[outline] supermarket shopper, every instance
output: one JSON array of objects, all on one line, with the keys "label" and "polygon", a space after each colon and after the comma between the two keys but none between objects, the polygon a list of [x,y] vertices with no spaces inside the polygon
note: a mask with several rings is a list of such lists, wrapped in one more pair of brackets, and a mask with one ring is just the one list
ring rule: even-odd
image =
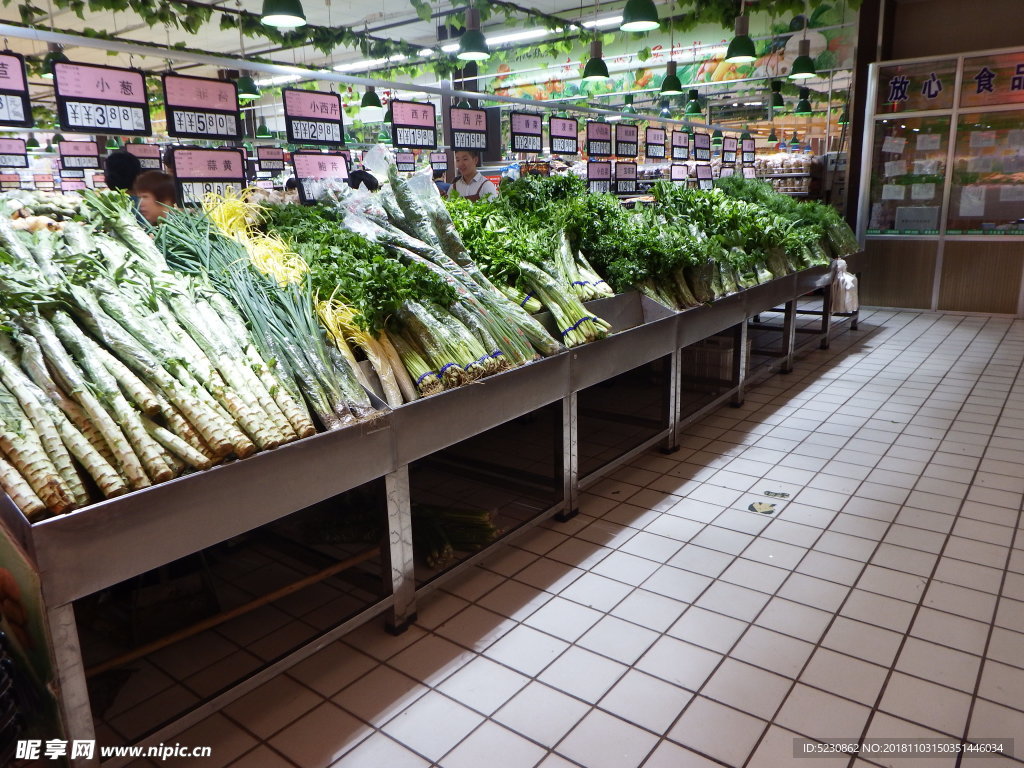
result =
[{"label": "supermarket shopper", "polygon": [[139,201],[139,211],[148,223],[152,225],[158,225],[168,209],[175,206],[176,191],[173,177],[160,171],[153,170],[142,173],[136,178],[132,191]]},{"label": "supermarket shopper", "polygon": [[141,172],[141,163],[137,157],[124,150],[117,150],[109,154],[104,162],[104,182],[110,190],[131,192],[136,178]]},{"label": "supermarket shopper", "polygon": [[480,160],[479,152],[473,150],[455,151],[455,163],[458,176],[453,186],[458,195],[469,200],[474,201],[497,195],[497,190],[494,184],[478,171]]}]

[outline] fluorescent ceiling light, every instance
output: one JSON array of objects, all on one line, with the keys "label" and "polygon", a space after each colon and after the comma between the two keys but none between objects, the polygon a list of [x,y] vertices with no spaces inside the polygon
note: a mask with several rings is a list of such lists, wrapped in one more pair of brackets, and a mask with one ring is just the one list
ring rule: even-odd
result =
[{"label": "fluorescent ceiling light", "polygon": [[763,102],[759,101],[756,101],[752,102],[743,102],[744,106],[761,106]]},{"label": "fluorescent ceiling light", "polygon": [[459,43],[449,43],[441,46],[441,51],[448,53],[457,51],[459,48]]},{"label": "fluorescent ceiling light", "polygon": [[305,78],[301,76],[297,75],[281,75],[257,80],[256,83],[260,87],[280,85],[297,82]]},{"label": "fluorescent ceiling light", "polygon": [[590,28],[612,26],[618,26],[622,21],[622,15],[610,17],[602,19],[591,20],[582,22],[582,26],[586,28]]},{"label": "fluorescent ceiling light", "polygon": [[501,35],[485,37],[488,45],[499,45],[505,43],[535,39],[547,36],[550,30],[544,29],[534,29]]},{"label": "fluorescent ceiling light", "polygon": [[605,122],[611,122],[620,121],[623,117],[620,115],[610,115],[604,116]]},{"label": "fluorescent ceiling light", "polygon": [[408,58],[400,53],[390,57],[350,62],[337,65],[333,69],[338,72],[343,72],[374,68],[384,64],[399,62]]},{"label": "fluorescent ceiling light", "polygon": [[418,56],[425,57],[430,56],[434,54],[434,50],[430,48],[422,48],[417,53]]}]

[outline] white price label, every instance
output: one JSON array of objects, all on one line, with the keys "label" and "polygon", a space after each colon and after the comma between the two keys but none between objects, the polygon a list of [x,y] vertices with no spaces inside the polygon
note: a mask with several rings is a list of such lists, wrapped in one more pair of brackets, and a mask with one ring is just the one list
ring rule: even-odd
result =
[{"label": "white price label", "polygon": [[231,190],[237,191],[241,188],[237,182],[225,181],[211,181],[207,182],[181,182],[181,195],[183,204],[200,204],[207,195],[223,196]]},{"label": "white price label", "polygon": [[66,101],[68,125],[74,128],[93,129],[101,130],[108,129],[130,132],[145,131],[146,127],[144,111],[142,107],[110,105],[100,105],[84,102]]},{"label": "white price label", "polygon": [[180,133],[233,137],[238,134],[236,117],[232,115],[213,113],[189,111],[175,111],[173,113],[173,121],[175,130]]},{"label": "white price label", "polygon": [[293,135],[296,141],[308,141],[342,143],[342,132],[340,123],[334,122],[303,120],[292,120],[291,123]]},{"label": "white price label", "polygon": [[0,94],[0,121],[9,122],[23,122],[25,119],[24,104],[21,97],[9,95]]}]

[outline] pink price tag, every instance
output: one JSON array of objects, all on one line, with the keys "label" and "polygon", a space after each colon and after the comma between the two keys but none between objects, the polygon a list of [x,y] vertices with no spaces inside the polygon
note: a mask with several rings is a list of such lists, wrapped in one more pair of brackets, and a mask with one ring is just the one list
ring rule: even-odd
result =
[{"label": "pink price tag", "polygon": [[256,151],[257,153],[257,159],[263,161],[284,161],[284,150],[276,147],[258,147]]},{"label": "pink price tag", "polygon": [[512,113],[511,118],[511,127],[512,131],[519,134],[542,135],[542,119],[540,115],[536,115],[523,113]]},{"label": "pink price tag", "polygon": [[450,112],[452,129],[479,131],[486,131],[486,114],[483,110],[459,108],[452,108]]},{"label": "pink price tag", "polygon": [[723,152],[736,152],[738,144],[738,140],[734,137],[723,137]]},{"label": "pink price tag", "polygon": [[415,165],[415,154],[410,152],[406,153],[396,153],[396,164],[401,165]]},{"label": "pink price tag", "polygon": [[589,121],[587,124],[587,138],[590,140],[611,140],[611,125],[607,123]]},{"label": "pink price tag", "polygon": [[284,89],[284,108],[286,117],[293,117],[335,121],[341,121],[341,100],[338,94],[326,92],[308,91],[296,89]]},{"label": "pink price tag", "polygon": [[706,164],[696,165],[696,175],[698,180],[712,180],[713,176],[712,173],[712,167]]},{"label": "pink price tag", "polygon": [[588,180],[594,181],[611,180],[611,163],[599,161],[597,162],[588,162],[587,175]]},{"label": "pink price tag", "polygon": [[53,176],[50,174],[37,174],[33,176],[33,181],[37,183],[53,183]]},{"label": "pink price tag", "polygon": [[742,139],[742,151],[745,153],[751,153],[755,152],[755,140],[752,138],[748,139]]},{"label": "pink price tag", "polygon": [[175,171],[178,179],[224,179],[239,180],[244,178],[244,161],[241,151],[231,150],[199,149],[189,149],[175,148],[173,155]]},{"label": "pink price tag", "polygon": [[552,137],[567,138],[575,139],[578,135],[578,122],[574,119],[552,117],[550,120],[550,133]]},{"label": "pink price tag", "polygon": [[684,147],[689,145],[689,135],[684,131],[672,131],[672,145],[676,147]]},{"label": "pink price tag", "polygon": [[709,150],[711,146],[711,138],[709,134],[705,133],[694,133],[694,143],[695,149],[705,149]]},{"label": "pink price tag", "polygon": [[87,188],[85,181],[73,180],[71,181],[62,181],[60,185],[62,191],[74,191],[83,190]]},{"label": "pink price tag", "polygon": [[390,104],[392,111],[394,125],[434,128],[436,121],[435,109],[434,104],[394,100]]},{"label": "pink price tag", "polygon": [[635,180],[637,177],[637,164],[632,162],[619,162],[615,164],[615,176],[616,180]]},{"label": "pink price tag", "polygon": [[688,177],[688,169],[686,165],[673,164],[670,169],[670,179],[673,181],[686,181]]},{"label": "pink price tag", "polygon": [[0,183],[20,183],[21,177],[16,174],[0,174]]},{"label": "pink price tag", "polygon": [[628,125],[622,124],[615,127],[617,141],[628,143],[638,141],[638,127],[634,125]]},{"label": "pink price tag", "polygon": [[447,163],[447,155],[442,152],[440,153],[430,153],[429,157],[429,161],[433,164],[433,163],[442,164]]},{"label": "pink price tag", "polygon": [[295,153],[292,158],[297,178],[317,180],[333,179],[344,180],[348,179],[348,164],[346,158],[340,154],[308,153]]},{"label": "pink price tag", "polygon": [[61,96],[83,98],[106,102],[128,103],[146,105],[146,96],[144,78],[140,73],[129,69],[125,69],[60,62],[56,62],[53,67],[56,92]]},{"label": "pink price tag", "polygon": [[96,142],[80,141],[63,141],[59,143],[59,154],[63,156],[95,156],[99,154],[98,146]]},{"label": "pink price tag", "polygon": [[204,78],[198,78],[176,75],[164,75],[165,98],[167,106],[225,111],[233,112],[238,110],[237,90],[234,83]]},{"label": "pink price tag", "polygon": [[124,145],[128,153],[140,158],[159,159],[161,154],[159,145],[149,144],[128,143]]},{"label": "pink price tag", "polygon": [[646,143],[655,144],[664,144],[666,136],[666,133],[664,129],[647,128],[645,134],[645,139]]},{"label": "pink price tag", "polygon": [[0,139],[0,154],[26,154],[26,141],[23,139]]},{"label": "pink price tag", "polygon": [[12,91],[22,91],[26,90],[26,86],[22,64],[21,60],[18,57],[7,54],[0,54],[0,89]]}]

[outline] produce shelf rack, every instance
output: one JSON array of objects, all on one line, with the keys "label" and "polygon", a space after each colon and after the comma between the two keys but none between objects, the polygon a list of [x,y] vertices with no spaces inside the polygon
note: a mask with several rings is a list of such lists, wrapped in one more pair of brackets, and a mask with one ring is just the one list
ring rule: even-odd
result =
[{"label": "produce shelf rack", "polygon": [[[79,599],[282,518],[310,505],[383,478],[387,497],[388,539],[382,553],[391,578],[380,600],[144,737],[140,745],[165,741],[374,617],[386,614],[391,631],[400,632],[416,618],[416,598],[455,578],[504,544],[554,515],[566,520],[577,513],[579,493],[642,452],[660,444],[666,452],[677,449],[681,428],[728,401],[740,406],[748,385],[775,372],[792,370],[797,350],[797,300],[825,288],[820,323],[806,343],[827,347],[836,321],[831,311],[832,269],[822,266],[789,275],[683,312],[672,311],[634,291],[592,303],[593,312],[609,321],[616,331],[608,338],[391,410],[363,423],[304,439],[277,449],[40,522],[30,523],[5,495],[0,501],[2,531],[22,547],[38,575],[50,655],[55,671],[59,713],[67,739],[94,739],[94,725],[73,604]],[[561,498],[494,544],[426,582],[417,584],[413,556],[409,465],[512,420],[557,403],[561,410]],[[660,359],[668,362],[667,419],[654,434],[599,468],[581,476],[579,448],[580,392]],[[724,332],[732,335],[732,377],[727,387],[694,412],[682,413],[682,348]],[[782,308],[781,347],[759,366],[749,367],[748,329],[752,318]],[[99,765],[98,758],[72,761],[76,767]],[[110,759],[104,766],[124,765],[128,760]],[[858,255],[847,259],[856,272]]]}]

